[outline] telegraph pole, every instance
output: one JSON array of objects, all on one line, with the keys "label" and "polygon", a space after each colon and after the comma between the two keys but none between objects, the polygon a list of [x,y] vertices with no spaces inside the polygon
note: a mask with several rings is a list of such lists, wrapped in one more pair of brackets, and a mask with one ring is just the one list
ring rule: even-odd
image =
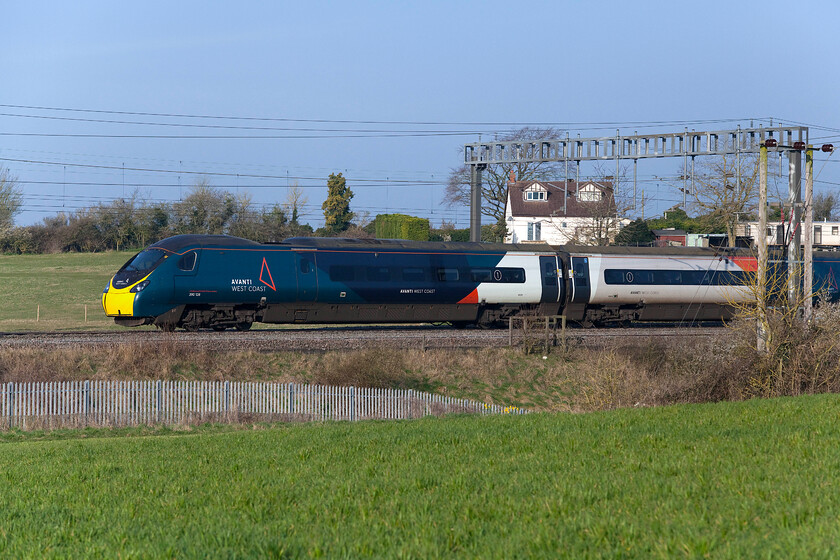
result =
[{"label": "telegraph pole", "polygon": [[757,245],[757,262],[756,295],[758,316],[756,328],[757,334],[757,350],[761,353],[767,353],[767,334],[765,329],[767,322],[766,281],[767,271],[767,172],[768,155],[766,143],[761,141],[760,150],[759,179],[759,230],[756,235]]},{"label": "telegraph pole", "polygon": [[813,147],[809,144],[805,153],[805,213],[804,236],[804,283],[803,287],[805,300],[804,301],[804,319],[806,323],[810,322],[812,316],[813,296],[813,178]]},{"label": "telegraph pole", "polygon": [[802,257],[801,248],[802,234],[801,230],[802,216],[801,169],[801,151],[796,149],[788,150],[789,160],[789,188],[788,201],[790,209],[791,229],[787,250],[788,266],[788,304],[797,310],[800,300],[800,292],[802,273]]}]

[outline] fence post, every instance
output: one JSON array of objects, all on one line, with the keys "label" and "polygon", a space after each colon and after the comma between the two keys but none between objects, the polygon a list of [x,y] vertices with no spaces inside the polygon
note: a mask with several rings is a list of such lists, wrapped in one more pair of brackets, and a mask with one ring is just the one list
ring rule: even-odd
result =
[{"label": "fence post", "polygon": [[230,411],[230,382],[225,380],[224,387],[224,410],[226,413]]},{"label": "fence post", "polygon": [[289,382],[289,396],[290,410],[290,414],[294,414],[295,412],[295,403],[294,399],[295,395],[294,388],[294,383]]},{"label": "fence post", "polygon": [[414,391],[413,389],[409,389],[407,395],[408,393],[408,415],[409,419],[413,419],[413,395]]},{"label": "fence post", "polygon": [[355,420],[355,389],[352,385],[349,389],[350,393],[350,422]]},{"label": "fence post", "polygon": [[159,424],[161,421],[162,397],[162,380],[157,380],[157,409],[156,411],[157,421]]},{"label": "fence post", "polygon": [[86,427],[88,423],[90,393],[90,381],[86,380],[84,383],[83,396],[83,407],[84,423]]},{"label": "fence post", "polygon": [[9,429],[11,429],[13,420],[14,400],[14,383],[9,381],[8,386],[8,419]]}]

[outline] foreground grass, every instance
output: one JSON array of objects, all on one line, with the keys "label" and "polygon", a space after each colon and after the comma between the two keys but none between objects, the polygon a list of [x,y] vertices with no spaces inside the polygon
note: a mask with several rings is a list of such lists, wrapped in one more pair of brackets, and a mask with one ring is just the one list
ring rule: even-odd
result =
[{"label": "foreground grass", "polygon": [[43,441],[44,434],[17,435],[25,441],[0,443],[0,555],[7,557],[462,557],[832,557],[840,532],[840,432],[837,428],[840,400],[835,395],[765,401],[628,410],[582,415],[532,415],[524,417],[459,417],[408,422],[300,425],[253,430],[228,430],[139,437],[92,437]]}]

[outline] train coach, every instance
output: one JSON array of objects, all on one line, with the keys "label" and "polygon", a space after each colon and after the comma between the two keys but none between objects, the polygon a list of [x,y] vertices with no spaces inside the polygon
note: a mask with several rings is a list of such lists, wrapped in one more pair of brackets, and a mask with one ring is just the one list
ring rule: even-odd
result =
[{"label": "train coach", "polygon": [[180,235],[156,243],[135,256],[114,275],[102,296],[103,310],[123,326],[154,324],[168,331],[178,327],[190,330],[202,328],[247,330],[254,321],[269,323],[335,323],[450,322],[458,326],[473,323],[493,325],[525,309],[550,316],[559,313],[566,297],[557,272],[563,268],[556,251],[548,247],[463,243],[426,243],[409,241],[295,238],[276,244],[262,244],[230,236]]},{"label": "train coach", "polygon": [[[231,236],[181,235],[162,240],[137,254],[114,275],[101,297],[104,310],[120,326],[153,324],[163,329],[249,329],[253,323],[366,323],[447,322],[457,325],[500,326],[517,314],[546,315],[566,314],[567,318],[587,326],[643,321],[691,321],[727,319],[732,313],[731,304],[749,297],[747,281],[757,262],[749,253],[696,248],[563,247],[477,243],[437,243],[385,240],[294,238],[275,244],[262,244]],[[836,279],[840,262],[830,254],[815,254],[815,286],[834,299],[839,298]]]}]

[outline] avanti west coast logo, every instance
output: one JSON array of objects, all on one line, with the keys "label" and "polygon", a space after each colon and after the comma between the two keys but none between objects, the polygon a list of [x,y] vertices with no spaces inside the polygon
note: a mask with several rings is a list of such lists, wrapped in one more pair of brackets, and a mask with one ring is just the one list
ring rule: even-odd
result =
[{"label": "avanti west coast logo", "polygon": [[251,278],[231,278],[231,289],[235,292],[265,292],[267,287],[276,292],[276,288],[269,267],[265,258],[263,258],[262,264],[259,277],[259,282],[264,285],[256,285]]}]

